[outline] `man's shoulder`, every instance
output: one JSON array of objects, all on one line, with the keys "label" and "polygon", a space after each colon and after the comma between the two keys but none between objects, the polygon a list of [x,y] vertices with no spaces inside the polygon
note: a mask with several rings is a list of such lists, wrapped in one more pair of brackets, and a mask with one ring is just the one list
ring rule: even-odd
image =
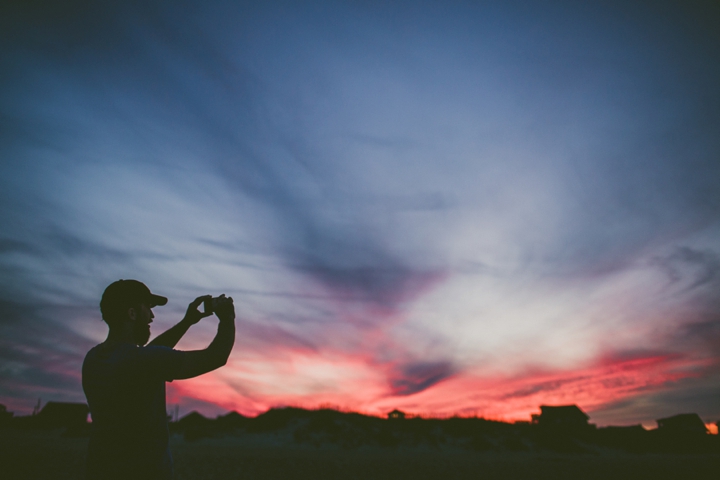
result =
[{"label": "man's shoulder", "polygon": [[125,343],[103,342],[90,349],[86,355],[86,358],[91,357],[107,357],[119,354],[125,354],[130,353],[139,347]]},{"label": "man's shoulder", "polygon": [[89,359],[94,359],[110,361],[122,361],[127,359],[170,356],[174,356],[180,352],[169,347],[153,345],[140,346],[126,343],[102,343],[92,348],[86,355],[86,361]]},{"label": "man's shoulder", "polygon": [[183,363],[184,352],[165,346],[148,345],[143,347],[138,347],[136,358],[138,359],[138,364],[142,365],[145,373],[151,377],[155,378],[159,378],[166,381],[171,381],[177,377],[177,369],[181,367]]},{"label": "man's shoulder", "polygon": [[182,352],[168,347],[151,345],[145,346],[140,346],[129,344],[111,344],[105,343],[92,348],[86,355],[83,365],[83,374],[88,374],[102,372],[103,375],[111,371],[113,375],[134,372],[133,375],[141,375],[150,377],[167,378],[171,377],[174,370],[182,361]]},{"label": "man's shoulder", "polygon": [[100,344],[99,344],[89,350],[84,359],[84,366],[100,364],[112,364],[119,363],[133,356],[134,351],[138,347],[127,344],[118,344],[105,342]]},{"label": "man's shoulder", "polygon": [[143,357],[152,357],[173,356],[181,352],[172,348],[166,346],[150,345],[144,346],[138,346],[134,352],[137,355]]}]

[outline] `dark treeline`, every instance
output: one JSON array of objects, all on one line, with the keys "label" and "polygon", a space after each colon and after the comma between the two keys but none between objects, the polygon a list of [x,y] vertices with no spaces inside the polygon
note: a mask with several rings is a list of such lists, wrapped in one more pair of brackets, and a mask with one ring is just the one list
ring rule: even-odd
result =
[{"label": "dark treeline", "polygon": [[[534,415],[532,422],[509,423],[478,418],[455,417],[443,419],[414,417],[408,419],[403,412],[393,411],[385,418],[342,412],[331,409],[309,410],[291,407],[272,409],[255,417],[246,417],[234,411],[210,420],[195,411],[169,424],[171,433],[180,434],[188,441],[221,437],[272,438],[274,442],[310,445],[320,447],[354,448],[365,446],[384,447],[424,447],[461,449],[470,451],[588,453],[619,451],[630,453],[720,453],[720,435],[710,435],[697,414],[684,414],[658,420],[658,429],[647,430],[640,425],[598,428],[589,422],[587,415],[575,406],[548,407],[541,406],[542,414]],[[50,429],[63,428],[66,436],[87,436],[91,427],[87,420],[87,405],[49,402],[42,410],[32,416],[14,417],[3,409],[2,424],[5,428]]]}]

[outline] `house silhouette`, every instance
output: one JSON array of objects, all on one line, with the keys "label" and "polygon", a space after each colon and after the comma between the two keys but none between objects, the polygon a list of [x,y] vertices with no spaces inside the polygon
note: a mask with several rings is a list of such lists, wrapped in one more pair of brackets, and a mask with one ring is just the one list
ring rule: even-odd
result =
[{"label": "house silhouette", "polygon": [[532,423],[542,427],[547,427],[566,430],[567,429],[583,429],[591,426],[588,422],[589,416],[586,414],[576,405],[552,406],[540,405],[541,414],[532,414]]},{"label": "house silhouette", "polygon": [[406,414],[398,409],[394,409],[394,410],[390,412],[387,414],[388,418],[388,419],[395,420],[401,420],[406,418]]},{"label": "house silhouette", "polygon": [[686,414],[680,414],[665,418],[656,420],[659,432],[665,432],[669,433],[686,435],[705,434],[709,433],[707,428],[697,413],[688,413]]}]

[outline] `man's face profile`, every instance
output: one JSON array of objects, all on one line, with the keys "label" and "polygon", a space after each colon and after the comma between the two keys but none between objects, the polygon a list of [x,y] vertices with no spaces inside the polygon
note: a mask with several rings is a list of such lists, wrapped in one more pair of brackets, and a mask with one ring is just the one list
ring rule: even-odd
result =
[{"label": "man's face profile", "polygon": [[146,344],[150,337],[150,323],[152,323],[154,316],[151,307],[145,303],[141,303],[138,308],[131,308],[129,312],[130,319],[132,322],[132,336],[133,340],[137,345],[142,346]]}]

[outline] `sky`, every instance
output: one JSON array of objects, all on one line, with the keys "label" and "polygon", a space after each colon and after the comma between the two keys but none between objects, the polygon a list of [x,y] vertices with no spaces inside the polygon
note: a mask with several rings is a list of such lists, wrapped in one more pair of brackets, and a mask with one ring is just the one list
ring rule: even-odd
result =
[{"label": "sky", "polygon": [[[168,405],[213,416],[232,410],[251,416],[277,406],[329,407],[381,416],[395,408],[423,417],[476,416],[501,420],[528,420],[540,405],[578,404],[596,425],[654,424],[657,418],[695,411],[707,423],[720,420],[720,37],[720,6],[715,2],[413,1],[377,2],[4,1],[0,13],[0,403],[24,415],[39,401],[83,401],[80,369],[85,353],[108,334],[97,307],[104,288],[116,279],[133,277],[171,300],[155,310],[154,335],[178,322],[192,299],[205,294],[233,296],[237,314],[237,340],[228,365],[208,375],[167,384]],[[203,349],[215,335],[217,319],[208,317],[190,330],[177,349]]]}]

